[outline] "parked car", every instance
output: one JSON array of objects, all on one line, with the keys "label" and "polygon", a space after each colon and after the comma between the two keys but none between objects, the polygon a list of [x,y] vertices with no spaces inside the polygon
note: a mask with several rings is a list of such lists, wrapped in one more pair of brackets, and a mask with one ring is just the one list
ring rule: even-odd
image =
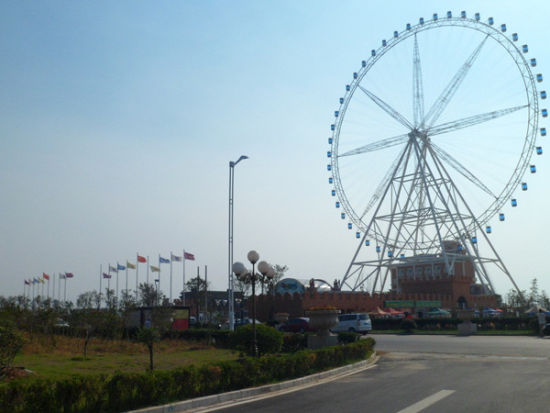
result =
[{"label": "parked car", "polygon": [[337,325],[330,330],[333,332],[355,332],[365,334],[372,330],[372,324],[369,315],[366,313],[353,313],[351,314],[342,314],[338,316],[339,321]]},{"label": "parked car", "polygon": [[[234,327],[236,328],[243,325],[252,324],[252,319],[250,318],[244,318],[242,319],[237,319],[235,322]],[[258,320],[256,318],[255,323],[258,324],[263,324]]]},{"label": "parked car", "polygon": [[547,323],[543,329],[543,334],[546,335],[550,335],[550,323]]},{"label": "parked car", "polygon": [[294,318],[290,319],[281,325],[278,330],[286,332],[303,333],[311,330],[309,324],[309,318],[305,317],[300,317],[298,318]]}]

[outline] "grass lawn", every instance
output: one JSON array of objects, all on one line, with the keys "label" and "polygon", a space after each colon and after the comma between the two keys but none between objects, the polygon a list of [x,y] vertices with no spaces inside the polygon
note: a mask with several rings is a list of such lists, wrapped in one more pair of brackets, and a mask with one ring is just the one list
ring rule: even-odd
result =
[{"label": "grass lawn", "polygon": [[[87,359],[83,358],[83,339],[59,336],[54,337],[35,335],[32,340],[27,336],[27,341],[19,355],[15,359],[13,366],[22,366],[34,372],[38,377],[55,378],[64,378],[75,374],[80,375],[102,373],[108,374],[116,371],[135,372],[143,372],[149,367],[149,357],[147,348],[144,344],[131,342],[123,340],[106,340],[93,338],[89,341]],[[198,365],[214,361],[236,359],[239,354],[235,351],[223,349],[217,349],[204,344],[179,340],[164,340],[155,344],[154,357],[154,366],[156,370],[171,369],[191,364]]]}]

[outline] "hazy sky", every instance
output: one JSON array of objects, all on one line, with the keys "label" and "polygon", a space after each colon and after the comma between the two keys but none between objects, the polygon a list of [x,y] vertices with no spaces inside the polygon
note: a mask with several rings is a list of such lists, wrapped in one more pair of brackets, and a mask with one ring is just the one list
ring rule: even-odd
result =
[{"label": "hazy sky", "polygon": [[[0,6],[0,296],[22,294],[24,279],[45,273],[74,272],[75,278],[67,283],[68,298],[99,287],[99,266],[134,261],[137,251],[156,264],[159,252],[163,257],[186,250],[196,255],[196,261],[186,263],[188,276],[206,265],[213,289],[227,289],[228,201],[228,162],[244,154],[251,158],[237,165],[235,180],[235,260],[246,260],[246,252],[255,248],[267,262],[289,266],[289,277],[340,279],[356,248],[354,232],[348,230],[335,209],[326,171],[329,127],[346,83],[374,48],[406,24],[436,13],[480,12],[483,20],[490,16],[529,43],[529,57],[536,57],[543,74],[550,61],[548,20],[549,2],[487,1],[400,1],[151,1],[37,2],[3,1]],[[530,279],[537,277],[543,289],[550,291],[547,267],[548,216],[550,208],[547,162],[545,156],[537,158],[538,174],[527,176],[530,190],[521,194],[519,208],[506,207],[507,222],[495,225],[491,240],[521,288],[528,288]],[[499,276],[493,280],[499,293],[506,293],[512,285]],[[174,291],[181,289],[181,263],[174,264]],[[163,290],[168,293],[168,265],[162,265]],[[144,280],[145,266],[140,265],[140,279]]]}]

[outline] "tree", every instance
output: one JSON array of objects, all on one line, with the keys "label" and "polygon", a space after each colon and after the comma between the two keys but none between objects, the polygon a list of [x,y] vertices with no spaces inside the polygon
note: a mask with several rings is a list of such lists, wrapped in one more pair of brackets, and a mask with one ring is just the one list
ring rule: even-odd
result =
[{"label": "tree", "polygon": [[146,307],[152,307],[161,304],[163,305],[167,303],[168,299],[166,297],[162,292],[157,290],[152,284],[141,283],[138,288],[139,288],[139,298],[140,296],[139,305]]},{"label": "tree", "polygon": [[93,291],[84,292],[77,297],[76,306],[77,308],[88,309],[96,307],[99,299],[99,295],[97,291],[93,289]]},{"label": "tree", "polygon": [[537,278],[533,278],[531,282],[531,285],[529,293],[528,301],[531,306],[534,305],[539,305],[540,297],[539,291],[538,282]]},{"label": "tree", "polygon": [[154,343],[160,339],[159,335],[157,330],[153,328],[140,328],[137,332],[137,341],[141,342],[147,346],[149,353],[149,370],[152,371],[154,367],[153,359],[154,357]]},{"label": "tree", "polygon": [[0,327],[0,377],[8,370],[15,357],[22,347],[24,342],[23,338],[16,330],[14,325],[9,323],[3,323]]},{"label": "tree", "polygon": [[516,289],[511,289],[507,294],[506,298],[506,302],[509,308],[518,310],[524,307],[524,300],[521,298],[526,296],[526,294],[525,290],[521,290],[521,296]]},{"label": "tree", "polygon": [[191,296],[193,302],[196,308],[196,314],[198,319],[200,312],[200,304],[203,300],[206,295],[208,284],[205,280],[198,276],[189,280],[186,284],[188,290]]}]

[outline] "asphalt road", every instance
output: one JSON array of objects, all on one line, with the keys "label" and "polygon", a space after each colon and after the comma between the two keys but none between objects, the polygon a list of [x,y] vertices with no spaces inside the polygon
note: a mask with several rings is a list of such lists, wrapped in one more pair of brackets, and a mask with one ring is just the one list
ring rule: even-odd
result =
[{"label": "asphalt road", "polygon": [[314,413],[335,412],[426,413],[446,412],[517,412],[550,413],[550,339],[541,339],[533,337],[483,337],[375,335],[377,350],[383,355],[375,367],[331,382],[281,395],[244,404],[240,404],[218,411],[229,412],[310,412]]}]

